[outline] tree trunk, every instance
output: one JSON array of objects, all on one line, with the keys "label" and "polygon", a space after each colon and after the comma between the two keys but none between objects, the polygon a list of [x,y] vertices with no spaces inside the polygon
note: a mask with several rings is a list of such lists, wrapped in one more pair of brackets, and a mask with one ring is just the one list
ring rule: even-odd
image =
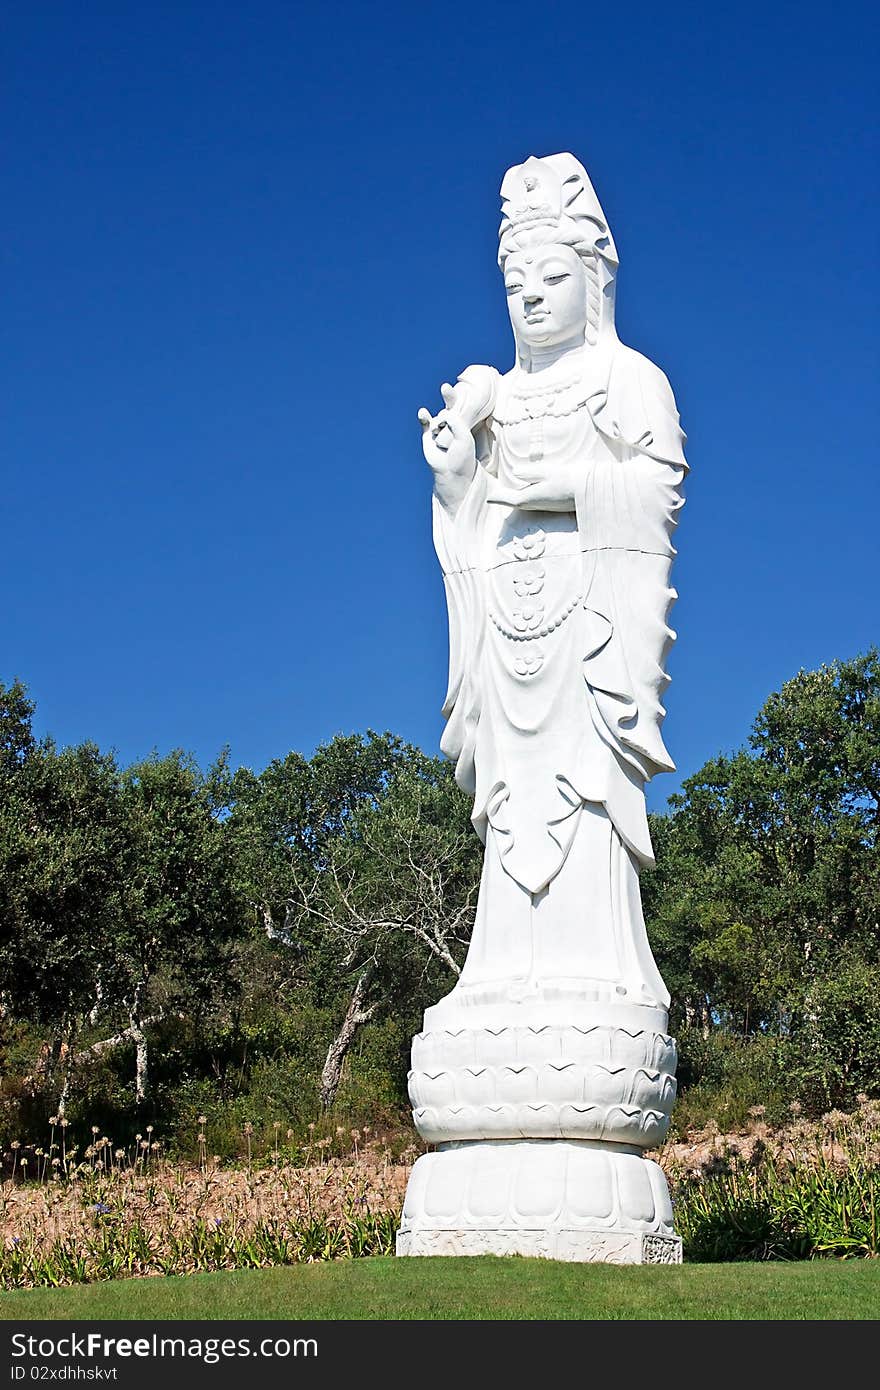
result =
[{"label": "tree trunk", "polygon": [[70,1044],[66,1037],[62,1037],[59,1048],[59,1059],[62,1069],[62,1084],[56,1108],[56,1114],[58,1118],[64,1118],[66,1111],[66,1105],[70,1089],[73,1060],[72,1051]]},{"label": "tree trunk", "polygon": [[[163,1011],[140,1019],[135,1028],[130,1027],[123,1030],[119,1033],[94,1043],[73,1056],[73,1061],[76,1066],[82,1065],[108,1051],[118,1047],[127,1042],[135,1040],[137,1029],[144,1030],[149,1026],[161,1022],[167,1016]],[[183,1020],[187,1016],[181,1013],[169,1015]]]},{"label": "tree trunk", "polygon": [[95,983],[95,998],[94,1003],[88,1017],[88,1022],[93,1028],[96,1024],[100,1015],[104,997],[101,979],[98,977]]},{"label": "tree trunk", "polygon": [[136,1067],[135,1071],[136,1089],[135,1099],[138,1104],[142,1103],[146,1097],[148,1076],[148,1053],[146,1037],[140,1025],[132,1027],[132,1033],[136,1046]]},{"label": "tree trunk", "polygon": [[140,1008],[143,986],[139,985],[135,991],[132,1005],[129,1011],[129,1035],[135,1044],[135,1098],[137,1104],[141,1104],[146,1098],[148,1082],[148,1049],[143,1020],[140,1013]]},{"label": "tree trunk", "polygon": [[358,1029],[372,1017],[376,1010],[376,1004],[363,1008],[373,972],[369,967],[358,978],[340,1030],[328,1049],[321,1077],[320,1092],[321,1109],[325,1111],[332,1106],[340,1083],[344,1062]]},{"label": "tree trunk", "polygon": [[701,1029],[702,1036],[706,1041],[709,1038],[711,1029],[711,1012],[709,1007],[708,1000],[704,997],[701,1003],[700,1009]]},{"label": "tree trunk", "polygon": [[805,985],[803,999],[804,1022],[811,1040],[811,1047],[814,1052],[819,1051],[821,1044],[821,1009],[815,993],[813,969],[811,965],[812,942],[804,942],[803,950],[804,960],[804,977]]}]

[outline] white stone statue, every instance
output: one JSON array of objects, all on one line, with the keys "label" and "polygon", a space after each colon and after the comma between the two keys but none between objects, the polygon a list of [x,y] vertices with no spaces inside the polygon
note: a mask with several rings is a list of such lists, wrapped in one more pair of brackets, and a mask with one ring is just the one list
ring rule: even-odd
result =
[{"label": "white stone statue", "polygon": [[438,1148],[418,1161],[408,1187],[398,1253],[535,1253],[576,1260],[679,1260],[664,1174],[641,1154],[665,1135],[675,1091],[675,1046],[666,1031],[669,998],[648,944],[640,903],[639,870],[653,862],[643,786],[655,773],[673,768],[660,733],[670,629],[672,543],[686,467],[678,415],[668,380],[654,364],[619,341],[613,318],[618,255],[586,170],[569,154],[556,154],[510,168],[503,181],[499,255],[516,347],[516,363],[508,373],[473,365],[441,390],[445,407],[435,416],[421,409],[424,454],[434,473],[434,533],[450,610],[450,676],[442,750],[455,760],[457,781],[473,798],[473,822],[486,847],[473,939],[461,977],[451,994],[426,1013],[424,1032],[414,1039],[410,1091],[418,1131]]}]

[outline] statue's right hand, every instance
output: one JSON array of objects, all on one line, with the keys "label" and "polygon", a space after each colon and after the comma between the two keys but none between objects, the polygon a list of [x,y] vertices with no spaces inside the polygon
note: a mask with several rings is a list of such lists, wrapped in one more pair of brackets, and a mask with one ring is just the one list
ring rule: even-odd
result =
[{"label": "statue's right hand", "polygon": [[435,417],[424,407],[419,410],[418,418],[422,426],[422,444],[426,461],[435,473],[435,480],[439,482],[442,475],[449,479],[469,483],[473,477],[476,465],[476,449],[474,437],[468,425],[455,409],[454,390],[447,382],[440,388],[444,401],[444,407]]}]

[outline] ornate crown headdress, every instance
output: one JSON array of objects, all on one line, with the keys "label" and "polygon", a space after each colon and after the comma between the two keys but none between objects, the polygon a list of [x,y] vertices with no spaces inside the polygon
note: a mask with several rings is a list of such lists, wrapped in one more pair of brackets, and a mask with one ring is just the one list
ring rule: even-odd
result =
[{"label": "ornate crown headdress", "polygon": [[508,169],[501,184],[502,219],[499,231],[499,262],[502,266],[509,252],[526,241],[559,239],[583,255],[598,255],[612,271],[619,265],[616,250],[602,209],[585,169],[569,152],[539,158],[531,156],[522,164]]}]

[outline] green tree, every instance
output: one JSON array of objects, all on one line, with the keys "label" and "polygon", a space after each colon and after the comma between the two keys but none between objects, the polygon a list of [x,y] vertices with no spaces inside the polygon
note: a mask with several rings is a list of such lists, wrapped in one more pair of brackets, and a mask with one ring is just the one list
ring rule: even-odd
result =
[{"label": "green tree", "polygon": [[374,1017],[405,1016],[417,1028],[423,1008],[458,977],[471,934],[480,872],[481,847],[469,821],[469,804],[455,783],[451,764],[421,756],[393,776],[377,804],[361,806],[327,848],[326,863],[310,883],[302,883],[300,904],[305,920],[319,924],[336,980],[345,981],[350,992],[340,1029],[329,1045],[321,1078],[320,1097],[324,1109],[333,1103],[345,1059],[358,1027]]},{"label": "green tree", "polygon": [[[49,1031],[51,1041],[40,1065],[50,1076],[60,1068],[60,1108],[64,1107],[72,1072],[124,1043],[135,1043],[135,1099],[145,1100],[148,1078],[148,1028],[176,1009],[193,1018],[229,983],[230,945],[244,930],[244,909],[234,883],[221,804],[230,787],[224,759],[205,778],[188,756],[178,752],[124,769],[91,742],[59,751],[51,739],[35,740],[32,731],[33,706],[20,683],[0,689],[0,996],[7,1012]],[[99,1039],[86,1044],[82,1035],[98,1030]]]},{"label": "green tree", "polygon": [[36,741],[31,726],[33,706],[19,683],[0,690],[0,993],[6,1013],[28,1019],[49,1031],[51,1041],[40,1065],[50,1074],[59,1062],[67,1074],[71,1051],[83,1022],[95,1003],[101,962],[118,903],[120,831],[118,819],[118,771],[114,759],[90,743],[59,751],[51,740]]},{"label": "green tree", "polygon": [[[755,721],[747,749],[712,761],[684,783],[682,794],[671,799],[672,815],[653,821],[659,867],[644,879],[646,906],[657,956],[687,1022],[748,1034],[777,1031],[798,1042],[805,1068],[821,1074],[827,1096],[870,1081],[867,1000],[880,989],[877,955],[880,915],[877,832],[880,824],[880,658],[875,649],[860,657],[801,672],[768,698]],[[864,1048],[855,1047],[858,1026],[844,1039],[840,1023],[845,1016],[863,1020]]]},{"label": "green tree", "polygon": [[288,953],[300,987],[325,1002],[332,1000],[339,1026],[328,1042],[321,1084],[322,1105],[332,1104],[347,1054],[360,1027],[403,1005],[410,1012],[432,973],[454,979],[470,929],[478,866],[478,842],[469,824],[467,806],[444,760],[432,759],[392,735],[369,732],[366,736],[337,737],[307,760],[296,754],[272,763],[260,776],[241,772],[234,780],[234,807],[230,819],[242,887],[266,936]]},{"label": "green tree", "polygon": [[218,790],[226,784],[225,758],[205,777],[190,756],[177,750],[163,757],[156,756],[127,768],[119,779],[120,847],[117,910],[102,963],[101,983],[108,1014],[122,1010],[127,1020],[125,1036],[135,1043],[135,1099],[139,1103],[146,1099],[148,1083],[148,1027],[175,1010],[194,1018],[230,986],[231,947],[243,932],[244,910],[236,891],[228,847],[228,832],[218,811]]},{"label": "green tree", "polygon": [[37,742],[33,733],[32,721],[36,705],[29,699],[26,687],[17,679],[9,688],[0,681],[0,781],[8,783],[19,771],[36,750]]}]

